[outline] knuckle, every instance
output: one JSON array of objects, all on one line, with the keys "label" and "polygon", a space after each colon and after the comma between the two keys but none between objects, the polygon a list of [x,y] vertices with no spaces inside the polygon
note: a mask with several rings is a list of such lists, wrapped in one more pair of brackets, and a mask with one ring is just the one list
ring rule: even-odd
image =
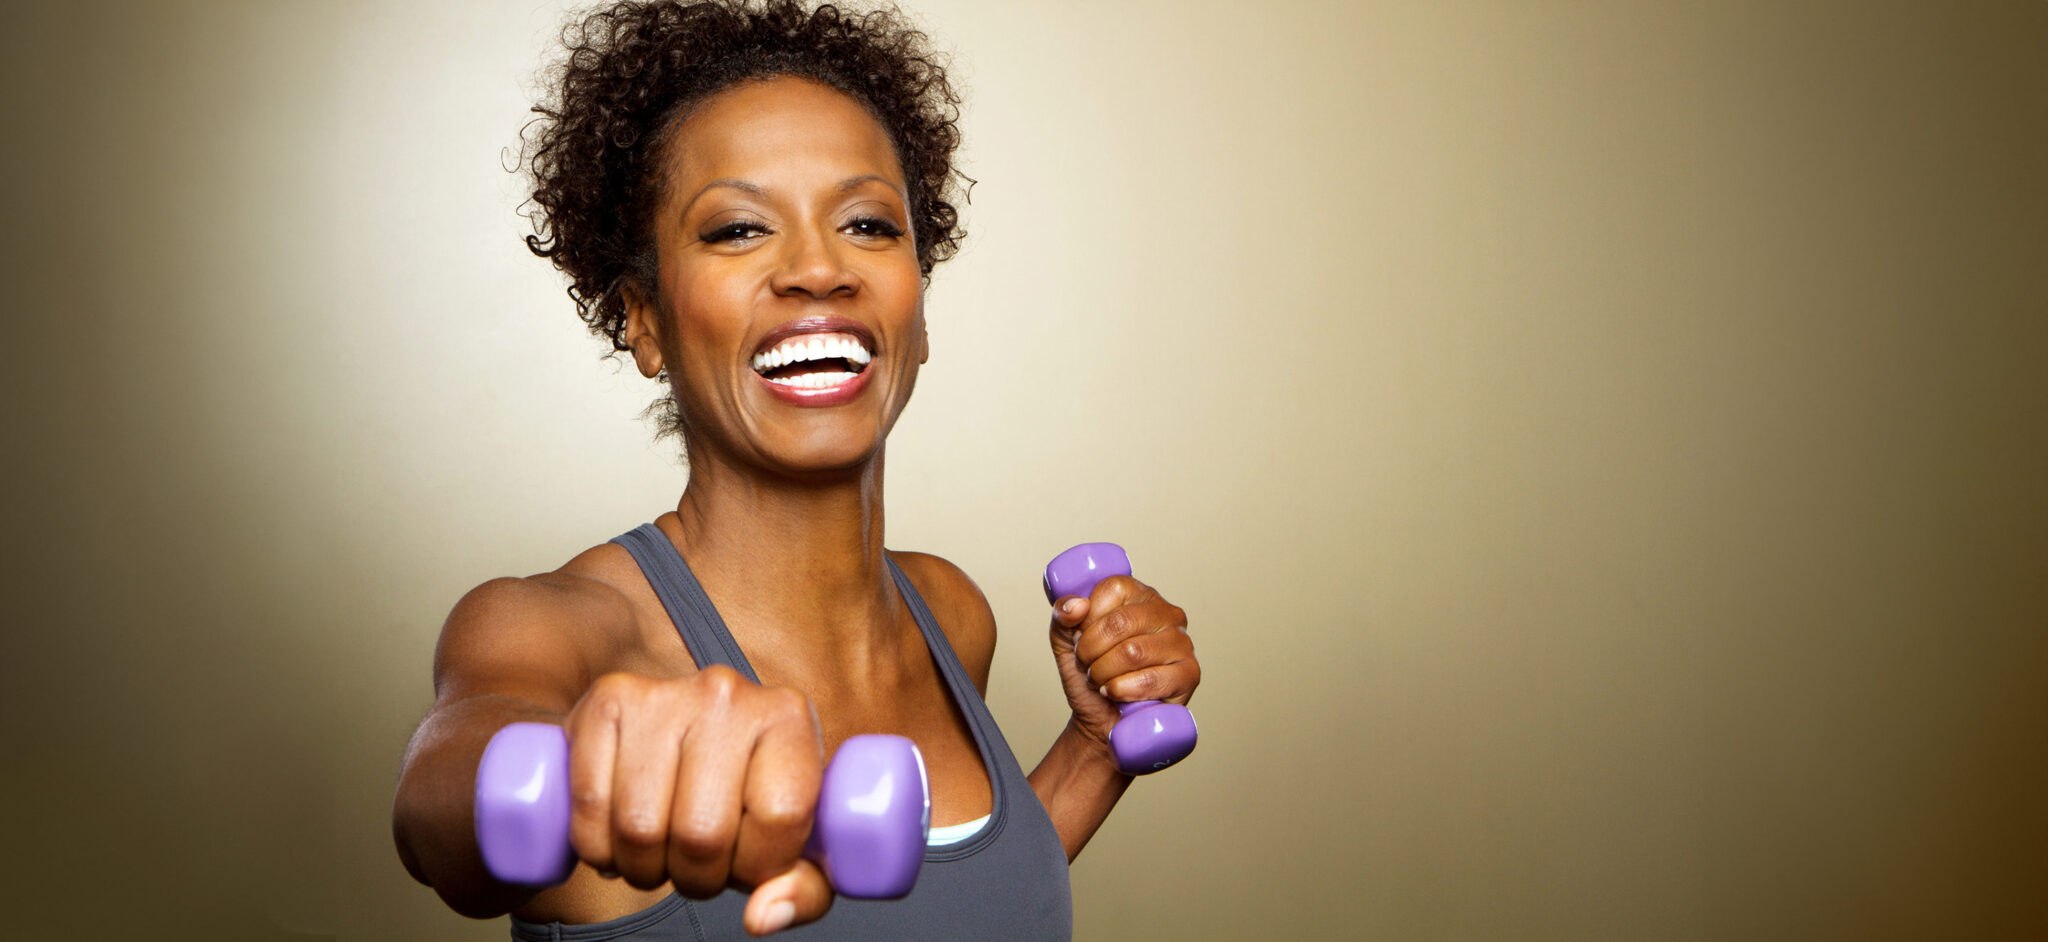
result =
[{"label": "knuckle", "polygon": [[1131,627],[1131,614],[1129,608],[1119,608],[1110,612],[1101,619],[1100,625],[1103,632],[1111,637],[1119,637],[1129,632]]},{"label": "knuckle", "polygon": [[771,831],[782,832],[800,829],[808,824],[811,812],[810,803],[791,790],[778,790],[763,801],[758,808],[752,809],[750,813],[759,825]]},{"label": "knuckle", "polygon": [[601,698],[608,699],[630,696],[642,688],[644,679],[628,672],[612,672],[601,676],[591,684],[591,691],[593,695]]},{"label": "knuckle", "polygon": [[1122,644],[1120,650],[1124,657],[1133,663],[1142,663],[1144,659],[1143,645],[1137,640],[1133,639]]},{"label": "knuckle", "polygon": [[692,812],[679,821],[670,842],[680,854],[689,860],[704,861],[722,857],[732,846],[733,836],[727,823],[718,816]]},{"label": "knuckle", "polygon": [[706,668],[697,675],[696,686],[701,694],[717,702],[729,702],[738,694],[746,680],[734,669],[725,665],[713,665]]},{"label": "knuckle", "polygon": [[624,702],[631,696],[631,678],[621,674],[607,674],[593,682],[584,697],[581,712],[596,720],[607,723],[615,723],[621,719],[625,712]]},{"label": "knuckle", "polygon": [[808,699],[801,693],[791,688],[773,688],[767,691],[770,698],[768,702],[770,715],[777,720],[807,723],[811,716],[811,707]]},{"label": "knuckle", "polygon": [[623,720],[627,712],[622,698],[615,693],[605,693],[594,698],[589,705],[589,719],[593,719],[601,726],[618,726]]},{"label": "knuckle", "polygon": [[572,816],[589,818],[602,816],[606,805],[605,797],[596,787],[580,786],[571,789],[571,802]]},{"label": "knuckle", "polygon": [[663,844],[667,837],[661,821],[656,817],[643,811],[635,811],[621,815],[615,825],[615,835],[620,842],[635,848],[647,848]]}]

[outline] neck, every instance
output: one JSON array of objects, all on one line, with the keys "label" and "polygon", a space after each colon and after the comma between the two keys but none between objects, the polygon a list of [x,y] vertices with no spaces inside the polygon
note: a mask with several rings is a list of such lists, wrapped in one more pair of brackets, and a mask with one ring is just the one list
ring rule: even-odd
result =
[{"label": "neck", "polygon": [[669,530],[743,647],[762,656],[755,662],[787,665],[792,671],[835,670],[874,663],[895,653],[901,643],[899,601],[883,557],[883,460],[880,454],[843,478],[819,482],[768,478],[712,461],[694,465]]}]

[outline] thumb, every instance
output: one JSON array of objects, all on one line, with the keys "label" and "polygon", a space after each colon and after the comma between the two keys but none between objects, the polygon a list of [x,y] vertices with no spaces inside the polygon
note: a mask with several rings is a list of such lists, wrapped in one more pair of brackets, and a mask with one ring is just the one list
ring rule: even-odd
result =
[{"label": "thumb", "polygon": [[832,905],[834,895],[822,871],[811,860],[800,858],[790,870],[763,883],[752,892],[744,910],[742,923],[748,933],[755,936],[767,935],[792,926],[810,923],[822,917]]}]

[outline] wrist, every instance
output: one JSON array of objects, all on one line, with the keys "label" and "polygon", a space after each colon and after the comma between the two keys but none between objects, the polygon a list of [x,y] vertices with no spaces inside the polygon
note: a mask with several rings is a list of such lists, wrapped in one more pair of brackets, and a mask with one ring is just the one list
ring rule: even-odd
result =
[{"label": "wrist", "polygon": [[1095,726],[1076,714],[1071,716],[1060,738],[1062,743],[1074,752],[1072,759],[1081,768],[1105,771],[1118,779],[1128,782],[1132,777],[1121,772],[1106,731],[1098,731]]}]

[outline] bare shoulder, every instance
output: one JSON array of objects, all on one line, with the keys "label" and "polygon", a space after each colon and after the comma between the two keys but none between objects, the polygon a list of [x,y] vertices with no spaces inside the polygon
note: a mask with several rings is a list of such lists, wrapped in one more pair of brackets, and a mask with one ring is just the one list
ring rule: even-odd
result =
[{"label": "bare shoulder", "polygon": [[625,550],[609,543],[583,552],[555,571],[530,576],[493,578],[469,591],[454,607],[443,627],[433,666],[437,698],[444,702],[476,696],[507,695],[566,712],[596,677],[615,668],[638,641],[638,618],[619,565],[633,566]]},{"label": "bare shoulder", "polygon": [[997,637],[997,628],[991,607],[977,584],[959,567],[940,557],[924,553],[891,551],[890,555],[909,578],[935,616],[960,660],[979,689],[985,693]]}]

